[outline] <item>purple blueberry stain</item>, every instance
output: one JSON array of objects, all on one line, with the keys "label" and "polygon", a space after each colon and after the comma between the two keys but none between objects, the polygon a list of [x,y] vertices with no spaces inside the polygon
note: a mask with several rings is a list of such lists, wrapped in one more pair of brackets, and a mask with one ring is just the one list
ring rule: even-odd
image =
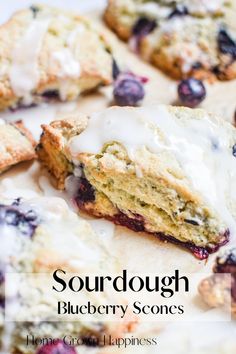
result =
[{"label": "purple blueberry stain", "polygon": [[5,297],[1,295],[0,296],[0,308],[4,309],[5,307]]},{"label": "purple blueberry stain", "polygon": [[16,204],[14,201],[13,204],[9,206],[10,205],[0,205],[0,225],[6,225],[15,227],[19,230],[21,234],[31,237],[33,236],[35,230],[38,225],[39,221],[39,219],[35,212],[32,210],[25,212],[20,208],[20,204]]},{"label": "purple blueberry stain", "polygon": [[218,34],[217,43],[218,41],[218,48],[221,53],[230,55],[234,59],[236,59],[236,41],[233,40],[228,33],[225,28],[221,28]]},{"label": "purple blueberry stain", "polygon": [[59,91],[57,90],[48,90],[42,93],[42,97],[49,101],[56,100],[58,100],[60,95],[59,96]]},{"label": "purple blueberry stain", "polygon": [[116,60],[113,58],[112,65],[112,72],[113,78],[115,81],[118,77],[120,73],[120,70]]},{"label": "purple blueberry stain", "polygon": [[235,158],[236,156],[236,144],[234,144],[232,148],[232,153]]},{"label": "purple blueberry stain", "polygon": [[133,36],[140,37],[142,37],[147,35],[153,31],[157,26],[157,24],[155,20],[150,19],[146,17],[142,17],[138,19],[134,25],[132,31]]},{"label": "purple blueberry stain", "polygon": [[83,177],[79,179],[79,184],[77,194],[75,199],[78,205],[90,202],[94,202],[95,200],[95,191],[93,187],[90,183],[86,178]]},{"label": "purple blueberry stain", "polygon": [[0,272],[0,286],[4,283],[5,279],[4,273],[1,271]]},{"label": "purple blueberry stain", "polygon": [[138,19],[134,24],[133,28],[132,29],[132,34],[130,42],[130,46],[131,50],[137,53],[139,53],[140,46],[141,42],[141,40],[149,34],[154,31],[154,30],[157,26],[157,22],[154,20],[143,16]]},{"label": "purple blueberry stain", "polygon": [[172,11],[168,17],[168,19],[171,19],[175,17],[180,17],[188,15],[189,12],[188,11],[187,7],[183,5],[179,4],[177,5],[176,5],[175,9]]},{"label": "purple blueberry stain", "polygon": [[206,89],[202,81],[198,80],[194,78],[189,78],[181,81],[178,86],[178,96],[181,104],[193,108],[200,104],[205,98],[206,96]]}]

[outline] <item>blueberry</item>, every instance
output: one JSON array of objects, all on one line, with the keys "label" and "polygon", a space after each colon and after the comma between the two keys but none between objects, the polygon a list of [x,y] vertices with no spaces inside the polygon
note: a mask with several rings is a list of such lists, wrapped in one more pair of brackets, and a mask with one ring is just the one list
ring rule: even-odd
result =
[{"label": "blueberry", "polygon": [[226,251],[226,253],[221,256],[218,256],[216,260],[216,264],[214,268],[214,272],[217,273],[230,273],[235,275],[236,277],[236,248],[234,248]]},{"label": "blueberry", "polygon": [[0,294],[0,308],[3,308],[4,310],[5,306],[5,297],[4,296]]},{"label": "blueberry", "polygon": [[152,32],[156,27],[157,25],[155,20],[152,20],[146,17],[140,17],[134,25],[132,31],[133,35],[136,36],[140,37],[145,36]]},{"label": "blueberry", "polygon": [[79,203],[84,203],[91,202],[95,201],[95,191],[93,187],[90,183],[86,178],[82,177],[79,181],[79,185],[76,197],[76,201]]},{"label": "blueberry", "polygon": [[225,29],[221,29],[218,34],[218,39],[217,37],[219,51],[224,54],[228,54],[232,56],[235,60],[236,58],[236,43],[230,36]]},{"label": "blueberry", "polygon": [[115,81],[118,77],[120,73],[120,70],[117,63],[115,59],[113,57],[112,68],[112,72],[113,78]]},{"label": "blueberry", "polygon": [[236,156],[236,143],[232,148],[232,153],[235,158]]},{"label": "blueberry", "polygon": [[136,77],[133,75],[127,75],[123,74],[115,83],[113,93],[116,104],[120,106],[135,106],[144,98],[145,94],[143,84],[140,78]]},{"label": "blueberry", "polygon": [[20,232],[24,235],[26,235],[30,237],[33,235],[36,228],[39,222],[38,218],[36,214],[33,210],[29,210],[29,211],[25,213],[21,211],[19,205],[14,202],[11,206],[0,205],[0,222],[1,224],[5,224],[11,226],[17,227]]},{"label": "blueberry", "polygon": [[191,107],[195,107],[203,101],[206,96],[206,90],[204,84],[199,80],[193,78],[189,78],[189,79],[182,80],[178,86],[178,94],[180,102],[185,105]]},{"label": "blueberry", "polygon": [[19,206],[21,202],[21,198],[16,198],[12,204],[12,206]]},{"label": "blueberry", "polygon": [[180,16],[184,16],[188,15],[188,10],[186,6],[179,4],[180,5],[176,5],[175,9],[172,11],[168,17],[170,19],[174,17]]},{"label": "blueberry", "polygon": [[76,352],[75,348],[67,344],[62,340],[58,339],[59,340],[55,340],[53,344],[47,344],[40,347],[38,349],[36,353],[37,354],[76,354]]},{"label": "blueberry", "polygon": [[21,233],[25,235],[30,236],[33,234],[34,230],[33,224],[32,226],[31,223],[30,223],[23,219],[24,220],[20,220],[20,222],[18,224],[18,228]]},{"label": "blueberry", "polygon": [[29,210],[25,215],[25,216],[26,221],[33,221],[37,220],[37,216],[35,212],[33,210]]},{"label": "blueberry", "polygon": [[41,96],[48,100],[58,100],[59,98],[59,91],[57,90],[48,90],[44,92],[43,92]]},{"label": "blueberry", "polygon": [[8,225],[17,226],[19,222],[20,216],[19,212],[15,210],[14,210],[9,209],[5,211],[5,221]]}]

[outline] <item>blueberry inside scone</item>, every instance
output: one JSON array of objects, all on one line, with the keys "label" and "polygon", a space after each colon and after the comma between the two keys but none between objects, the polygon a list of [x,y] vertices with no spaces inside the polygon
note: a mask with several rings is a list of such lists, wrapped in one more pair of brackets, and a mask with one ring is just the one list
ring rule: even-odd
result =
[{"label": "blueberry inside scone", "polygon": [[76,184],[74,197],[80,209],[98,217],[104,217],[116,224],[125,226],[137,232],[148,232],[190,249],[198,258],[203,259],[227,242],[234,233],[236,196],[231,190],[236,172],[236,163],[234,152],[236,137],[235,128],[222,120],[210,115],[203,110],[163,106],[142,107],[144,108],[113,107],[89,117],[80,116],[70,120],[57,121],[43,127],[44,132],[38,149],[38,156],[57,179],[59,189],[65,187],[69,183],[66,177],[74,173]]},{"label": "blueberry inside scone", "polygon": [[[91,321],[85,320],[81,316],[75,321],[69,321],[66,315],[59,321],[55,315],[57,311],[57,300],[65,301],[65,297],[60,298],[60,293],[54,293],[50,292],[52,282],[45,284],[56,269],[62,269],[68,273],[75,274],[82,276],[90,274],[97,275],[98,270],[107,274],[108,269],[115,274],[120,271],[117,261],[106,251],[102,242],[94,232],[88,223],[70,211],[63,200],[58,198],[38,198],[25,201],[20,199],[13,201],[1,200],[0,209],[0,236],[1,246],[0,269],[0,332],[1,336],[0,347],[2,352],[13,353],[75,353],[80,352],[78,348],[66,346],[61,340],[55,341],[54,345],[48,346],[42,346],[38,342],[38,347],[27,344],[27,336],[37,333],[37,337],[46,338],[62,339],[66,335],[83,339],[83,343],[89,346],[93,337],[97,339],[97,344],[104,333],[109,333],[114,336],[121,336],[132,327],[132,320],[124,322],[104,322],[95,317]],[[16,295],[5,298],[5,286],[8,274],[12,272],[22,274],[22,285]],[[7,308],[9,313],[13,308],[16,318],[19,322],[15,322],[10,325],[4,319],[4,312]],[[32,282],[30,276],[39,273],[49,273],[49,277]],[[86,294],[86,300],[99,305],[99,296],[93,295]],[[84,295],[76,294],[77,303],[84,301]],[[111,301],[106,290],[103,295],[107,302]],[[23,277],[26,272],[30,277]],[[49,291],[45,292],[45,285]]]},{"label": "blueberry inside scone", "polygon": [[101,85],[109,85],[112,80],[112,58],[107,44],[101,33],[98,32],[88,20],[75,14],[66,12],[58,9],[45,6],[31,6],[30,8],[17,12],[9,21],[0,27],[0,36],[1,40],[0,53],[1,72],[0,85],[0,109],[14,108],[33,105],[45,101],[57,100],[68,101],[76,99],[80,93],[94,89]]},{"label": "blueberry inside scone", "polygon": [[231,9],[232,5],[231,1],[218,0],[208,1],[203,0],[199,1],[190,1],[186,0],[174,1],[154,1],[132,0],[127,1],[119,0],[110,0],[105,13],[105,19],[108,25],[123,39],[131,39],[132,46],[147,60],[152,62],[156,66],[171,76],[178,79],[193,76],[200,78],[207,78],[211,79],[215,77],[224,80],[233,79],[236,75],[235,55],[236,41],[236,33],[229,16],[235,14],[235,9]]}]

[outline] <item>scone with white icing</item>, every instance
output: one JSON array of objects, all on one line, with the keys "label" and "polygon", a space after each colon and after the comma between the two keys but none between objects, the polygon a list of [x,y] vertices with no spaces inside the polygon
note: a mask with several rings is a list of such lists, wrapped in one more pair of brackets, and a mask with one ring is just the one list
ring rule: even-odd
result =
[{"label": "scone with white icing", "polygon": [[232,25],[230,18],[235,16],[235,9],[232,5],[232,1],[218,0],[213,0],[209,1],[201,0],[192,1],[188,0],[167,1],[159,0],[155,1],[133,0],[110,0],[104,16],[107,24],[111,28],[123,39],[127,40],[130,39],[130,43],[141,56],[152,63],[164,72],[177,79],[193,76],[200,78],[214,79],[216,77],[223,80],[232,79],[236,77],[236,33],[235,29]]},{"label": "scone with white icing", "polygon": [[108,85],[112,79],[112,58],[105,40],[102,35],[93,26],[88,20],[76,14],[66,12],[58,9],[45,6],[33,6],[27,9],[18,12],[6,23],[0,27],[0,106],[1,110],[36,104],[42,101],[58,100],[67,101],[76,99],[80,93],[94,89],[101,85]]},{"label": "scone with white icing", "polygon": [[165,106],[151,106],[150,107],[128,108],[112,107],[100,113],[93,114],[89,117],[79,116],[62,121],[56,121],[44,126],[38,151],[39,157],[56,178],[59,188],[64,188],[66,177],[71,174],[77,176],[77,192],[74,197],[80,209],[98,217],[103,217],[138,232],[145,231],[186,247],[202,260],[228,241],[229,235],[233,237],[235,233],[236,199],[235,181],[236,171],[236,129],[228,123],[199,109]]},{"label": "scone with white icing", "polygon": [[[80,343],[89,344],[95,337],[99,343],[104,333],[114,336],[123,336],[125,332],[131,329],[134,322],[128,320],[116,322],[114,315],[111,322],[102,320],[96,314],[89,320],[84,320],[83,315],[74,316],[72,321],[68,320],[67,315],[56,317],[57,311],[57,302],[63,300],[62,293],[52,292],[50,279],[54,270],[61,269],[68,273],[82,277],[87,276],[98,276],[99,272],[107,274],[115,274],[119,272],[120,268],[115,258],[111,256],[104,246],[103,241],[95,233],[87,221],[78,218],[76,214],[70,211],[65,202],[59,198],[37,198],[30,200],[20,200],[10,201],[1,199],[0,212],[1,249],[0,262],[0,335],[1,352],[10,353],[45,353],[52,352],[77,354],[81,352],[78,347],[66,347],[63,343],[63,336],[81,338]],[[95,305],[104,299],[106,304],[112,303],[115,297],[111,298],[106,288],[103,293],[86,293],[85,297],[78,292],[74,294],[70,292],[65,300],[75,304],[82,305],[85,300]],[[11,282],[13,287],[14,278],[9,278],[9,273],[19,273],[22,277],[22,287],[17,287],[14,293],[6,291],[6,297],[4,297],[4,287]],[[27,335],[30,339],[32,335],[38,338],[52,338],[59,341],[48,347],[41,347],[39,341],[37,345],[27,344]],[[4,312],[9,314],[12,310],[16,322],[10,323],[4,320]],[[48,277],[39,277],[37,281],[36,275],[48,273]],[[32,280],[31,274],[35,274],[35,281]],[[26,273],[30,275],[25,278]]]},{"label": "scone with white icing", "polygon": [[12,166],[20,162],[25,161],[31,160],[36,157],[35,150],[35,142],[30,132],[26,129],[21,121],[16,122],[12,124],[7,124],[2,120],[0,120],[0,173],[4,172],[6,170]]}]

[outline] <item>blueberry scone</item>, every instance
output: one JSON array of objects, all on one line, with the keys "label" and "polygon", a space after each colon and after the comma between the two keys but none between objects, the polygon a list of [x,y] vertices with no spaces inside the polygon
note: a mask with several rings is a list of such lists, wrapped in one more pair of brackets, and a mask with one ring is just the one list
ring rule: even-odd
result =
[{"label": "blueberry scone", "polygon": [[[68,321],[67,316],[55,317],[57,305],[61,293],[43,292],[45,285],[42,280],[47,283],[47,277],[39,278],[32,283],[30,276],[40,274],[51,274],[57,269],[61,269],[65,272],[82,277],[86,275],[98,275],[98,272],[118,272],[120,269],[116,259],[108,254],[101,238],[97,236],[88,223],[69,210],[64,201],[58,198],[39,198],[25,201],[20,199],[12,201],[1,199],[0,212],[1,242],[0,271],[0,316],[1,352],[10,353],[77,353],[77,347],[67,347],[63,342],[64,336],[81,338],[80,344],[93,345],[90,340],[97,344],[104,334],[115,336],[121,336],[132,327],[133,322],[128,320],[115,322],[115,316],[111,322],[103,322],[96,314],[89,320],[84,320],[83,316],[79,315],[71,321]],[[105,289],[103,293],[95,294],[86,292],[85,300],[79,292],[75,293],[78,305],[86,300],[95,305],[103,298],[107,304],[112,303],[109,293]],[[8,276],[16,273],[22,276],[23,282],[16,294],[6,291],[6,297],[4,289],[11,280],[12,284],[14,279]],[[38,338],[52,338],[56,341],[48,347],[41,347],[39,340],[37,346],[27,343],[27,335],[30,339],[36,333]],[[4,320],[4,314],[10,313],[13,308],[14,317],[17,321],[13,323]],[[75,300],[70,292],[68,300]],[[28,275],[25,279],[24,274]]]},{"label": "blueberry scone", "polygon": [[59,188],[64,188],[67,183],[66,177],[72,173],[77,179],[77,192],[74,197],[80,209],[98,217],[104,217],[116,224],[125,226],[137,232],[145,231],[188,248],[199,258],[205,258],[227,242],[230,234],[235,232],[235,218],[236,195],[234,191],[236,171],[236,129],[219,118],[210,115],[203,110],[159,105],[155,106],[134,108],[124,107],[112,107],[100,113],[93,114],[89,117],[80,116],[61,121],[56,121],[43,127],[43,132],[38,150],[39,157],[56,178]]},{"label": "blueberry scone", "polygon": [[199,288],[199,292],[206,304],[212,308],[219,307],[223,307],[230,308],[233,316],[236,316],[236,248],[232,248],[225,251],[217,257],[213,269],[213,274],[209,277],[201,281]]},{"label": "blueberry scone", "polygon": [[35,143],[32,136],[30,132],[26,129],[21,121],[16,122],[13,124],[7,124],[2,120],[0,118],[0,139],[1,143],[0,148],[0,174],[6,170],[10,167],[20,162],[30,160],[36,157],[35,152]]},{"label": "blueberry scone", "polygon": [[18,12],[6,23],[0,27],[0,37],[1,41],[0,50],[1,75],[0,82],[0,109],[13,108],[35,104],[45,100],[75,100],[79,94],[96,88],[101,85],[108,85],[112,79],[112,58],[105,40],[101,34],[96,30],[88,20],[75,14],[65,12],[54,8],[43,6],[31,6],[33,7]]},{"label": "blueberry scone", "polygon": [[232,1],[218,0],[213,0],[209,1],[205,0],[179,0],[174,1],[164,0],[149,1],[139,0],[110,0],[104,16],[106,22],[121,38],[126,40],[130,39],[131,44],[140,55],[171,76],[178,79],[192,76],[211,79],[216,77],[223,80],[236,78],[236,32],[230,20],[231,12],[235,17],[235,11],[231,5]]}]

